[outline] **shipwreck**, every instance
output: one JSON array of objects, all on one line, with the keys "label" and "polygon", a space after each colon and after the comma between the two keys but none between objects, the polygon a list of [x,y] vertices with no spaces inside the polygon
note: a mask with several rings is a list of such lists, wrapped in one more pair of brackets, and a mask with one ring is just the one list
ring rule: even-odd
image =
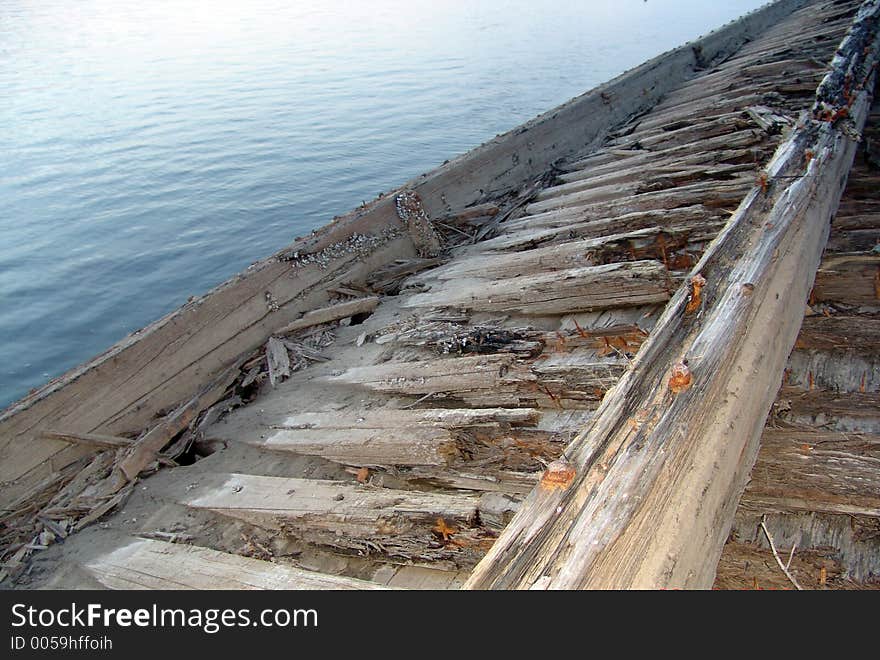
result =
[{"label": "shipwreck", "polygon": [[509,589],[662,588],[829,588],[871,585],[880,573],[880,109],[875,102],[880,0],[780,0],[602,85],[332,221],[13,404],[0,417],[0,546],[4,587],[313,589],[426,588]]}]

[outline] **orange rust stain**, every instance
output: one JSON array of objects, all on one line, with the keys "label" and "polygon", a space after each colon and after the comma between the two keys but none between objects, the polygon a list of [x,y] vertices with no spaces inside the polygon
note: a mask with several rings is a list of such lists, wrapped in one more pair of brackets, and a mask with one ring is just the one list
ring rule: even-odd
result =
[{"label": "orange rust stain", "polygon": [[540,480],[540,487],[545,491],[564,490],[568,489],[573,482],[576,475],[576,471],[573,465],[563,458],[560,458],[548,464]]},{"label": "orange rust stain", "polygon": [[768,192],[769,184],[768,175],[766,171],[761,171],[758,175],[756,182],[761,189],[762,193],[765,194]]},{"label": "orange rust stain", "polygon": [[688,314],[694,313],[700,306],[702,302],[701,295],[702,289],[706,284],[706,280],[701,274],[695,274],[689,281],[690,294],[688,303],[686,307],[685,312]]},{"label": "orange rust stain", "polygon": [[450,537],[458,531],[456,528],[446,523],[445,518],[437,518],[432,531],[442,537],[443,541],[446,542],[450,540]]},{"label": "orange rust stain", "polygon": [[683,359],[673,365],[671,372],[671,376],[668,382],[669,389],[676,395],[686,390],[691,386],[692,380],[692,376],[686,360]]}]

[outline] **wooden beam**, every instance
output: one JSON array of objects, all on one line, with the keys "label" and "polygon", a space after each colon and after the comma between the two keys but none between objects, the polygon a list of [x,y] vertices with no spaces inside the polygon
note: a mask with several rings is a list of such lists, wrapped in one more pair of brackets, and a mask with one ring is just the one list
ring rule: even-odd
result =
[{"label": "wooden beam", "polygon": [[876,306],[880,300],[880,255],[855,254],[835,256],[823,262],[817,276],[811,299],[815,302],[847,301],[851,305]]},{"label": "wooden beam", "polygon": [[358,385],[371,390],[390,394],[421,397],[429,395],[438,399],[462,400],[473,406],[515,406],[557,408],[593,407],[622,373],[625,362],[619,358],[603,359],[587,356],[556,355],[544,360],[528,362],[508,354],[492,354],[437,359],[417,362],[391,362],[372,366],[351,368],[339,376],[324,377],[328,382]]},{"label": "wooden beam", "polygon": [[863,353],[868,352],[880,352],[880,319],[849,316],[837,316],[827,317],[820,315],[805,318],[796,345],[797,349],[809,349],[827,351],[852,349]]},{"label": "wooden beam", "polygon": [[379,298],[375,296],[369,296],[332,305],[305,313],[302,317],[284,326],[276,331],[275,335],[285,335],[303,329],[349,317],[356,314],[369,313],[375,310],[379,303]]},{"label": "wooden beam", "polygon": [[[604,400],[591,426],[566,449],[571,463],[545,475],[466,583],[466,588],[709,588],[713,583],[716,565],[734,518],[735,506],[756,456],[760,435],[803,316],[799,300],[805,302],[828,235],[828,222],[840,198],[857,145],[829,122],[805,120],[803,127],[792,132],[767,167],[768,184],[753,190],[693,271],[707,282],[698,296],[690,285],[677,292],[629,371]],[[838,102],[845,73],[862,80],[872,69],[876,19],[880,2],[866,1],[820,91],[822,101]],[[861,89],[849,110],[856,131],[860,131],[867,113],[869,92]],[[805,169],[807,148],[815,155]]]},{"label": "wooden beam", "polygon": [[179,433],[188,427],[200,413],[218,401],[237,377],[243,360],[241,359],[224,371],[193,398],[169,414],[142,436],[132,443],[129,451],[116,465],[111,476],[110,493],[118,490],[128,481],[132,481],[148,466],[154,461],[161,450]]},{"label": "wooden beam", "polygon": [[118,549],[89,561],[81,567],[107,589],[138,590],[214,590],[223,589],[246,590],[369,590],[386,588],[371,582],[303,570],[294,567],[217,551],[212,549],[145,539],[134,539]]},{"label": "wooden beam", "polygon": [[[228,474],[201,479],[197,488],[191,491],[181,503],[193,508],[210,510],[266,529],[275,530],[309,542],[337,549],[421,561],[454,560],[463,564],[473,564],[495,537],[488,525],[494,524],[488,511],[481,509],[479,497],[471,494],[443,494],[370,487],[351,482],[256,476],[243,474]],[[494,523],[498,527],[503,522],[495,519]]]},{"label": "wooden beam", "polygon": [[413,295],[403,302],[404,307],[455,307],[484,312],[500,312],[542,316],[564,314],[619,307],[628,307],[668,301],[668,273],[661,262],[644,260],[631,262],[572,268],[498,280],[473,279],[462,282],[452,281],[431,292]]},{"label": "wooden beam", "polygon": [[82,434],[53,431],[46,430],[41,433],[41,437],[48,440],[55,440],[88,447],[105,449],[106,448],[116,449],[129,447],[134,441],[129,438],[97,434]]},{"label": "wooden beam", "polygon": [[764,512],[810,512],[866,516],[880,518],[880,435],[875,434],[834,432],[794,428],[766,429],[763,435],[759,453],[740,506]]}]

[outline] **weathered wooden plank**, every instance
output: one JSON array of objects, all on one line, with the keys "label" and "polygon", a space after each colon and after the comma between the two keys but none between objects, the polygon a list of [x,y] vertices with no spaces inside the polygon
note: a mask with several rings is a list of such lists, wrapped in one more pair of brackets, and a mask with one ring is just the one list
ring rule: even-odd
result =
[{"label": "weathered wooden plank", "polygon": [[422,271],[439,265],[445,261],[441,258],[433,258],[431,259],[416,259],[398,260],[373,272],[367,279],[367,284],[373,291],[387,295],[396,295],[406,278]]},{"label": "weathered wooden plank", "polygon": [[129,447],[134,441],[130,438],[97,434],[77,434],[46,430],[41,433],[41,437],[50,440],[55,440],[97,448],[111,448],[115,449]]},{"label": "weathered wooden plank", "polygon": [[877,417],[877,412],[880,408],[880,395],[876,392],[857,392],[837,393],[833,391],[815,389],[811,390],[786,385],[780,390],[777,402],[774,406],[774,415],[788,423],[813,426],[829,430],[851,432],[880,433],[880,421]]},{"label": "weathered wooden plank", "polygon": [[275,335],[285,335],[303,329],[353,316],[357,314],[371,313],[379,305],[379,298],[375,296],[369,296],[339,303],[305,313],[302,317],[288,324],[276,331]]},{"label": "weathered wooden plank", "polygon": [[662,229],[671,233],[688,234],[693,241],[711,240],[725,223],[719,211],[700,205],[672,209],[642,211],[604,218],[588,220],[555,227],[533,229],[528,227],[508,230],[504,234],[480,244],[481,249],[496,251],[529,249],[545,244],[557,244],[580,239],[591,239],[601,243],[631,232]]},{"label": "weathered wooden plank", "polygon": [[[856,149],[854,143],[827,122],[808,122],[782,145],[767,169],[768,184],[750,194],[695,270],[712,287],[698,295],[689,285],[677,293],[634,363],[597,412],[593,425],[568,448],[571,466],[556,471],[559,488],[539,487],[531,493],[465,586],[472,588],[711,587],[717,561],[733,520],[734,507],[755,457],[760,432],[802,319],[802,308],[789,301],[805,300],[827,236],[829,218],[839,199]],[[880,3],[867,1],[835,64],[835,73],[855,67],[860,77],[871,69],[875,19]],[[859,131],[867,113],[867,93],[861,90],[850,111]],[[835,90],[835,76],[822,87],[823,98]],[[803,176],[806,148],[815,155]]]},{"label": "weathered wooden plank", "polygon": [[786,383],[806,389],[815,389],[834,392],[880,392],[880,354],[864,354],[853,350],[828,352],[811,350],[795,350],[790,358],[786,370]]},{"label": "weathered wooden plank", "polygon": [[741,200],[754,179],[748,177],[731,182],[699,182],[672,189],[653,192],[643,192],[622,198],[612,197],[608,199],[595,200],[591,191],[573,193],[530,204],[526,208],[527,217],[511,223],[512,226],[539,221],[546,222],[553,212],[571,215],[579,212],[590,213],[597,209],[615,209],[620,213],[663,208],[673,208],[701,203],[708,206],[716,207]]},{"label": "weathered wooden plank", "polygon": [[403,303],[405,307],[457,307],[476,311],[518,313],[526,315],[545,315],[564,314],[618,307],[636,306],[666,301],[669,297],[669,276],[662,263],[653,261],[628,262],[566,269],[558,271],[498,280],[475,279],[470,281],[452,282],[431,292],[413,295]]},{"label": "weathered wooden plank", "polygon": [[[779,567],[769,547],[763,547],[757,542],[730,541],[725,546],[719,562],[713,590],[795,590],[794,586]],[[805,548],[799,544],[788,569],[803,589],[817,589],[859,587],[852,583],[847,584],[845,570],[832,553],[822,549]],[[778,549],[786,563],[791,546],[782,542]]]},{"label": "weathered wooden plank", "polygon": [[880,435],[822,431],[809,428],[771,429],[764,431],[759,454],[740,505],[765,512],[810,512],[880,517]]},{"label": "weathered wooden plank", "polygon": [[854,254],[856,255],[836,255],[824,261],[817,273],[811,300],[817,302],[846,301],[850,305],[876,306],[880,300],[880,255]]},{"label": "weathered wooden plank", "polygon": [[762,156],[768,153],[771,141],[767,139],[767,145],[757,146],[757,141],[749,148],[730,148],[727,142],[714,149],[691,151],[683,149],[674,149],[667,153],[657,154],[653,152],[641,150],[633,150],[626,152],[627,156],[621,156],[613,166],[599,167],[593,166],[559,175],[558,180],[562,182],[550,189],[555,193],[574,192],[591,187],[630,182],[652,173],[667,175],[682,172],[696,172],[716,169],[734,165],[738,166],[757,165],[764,160]]},{"label": "weathered wooden plank", "polygon": [[289,378],[291,371],[290,366],[290,359],[285,345],[274,336],[269,338],[266,347],[266,358],[267,366],[270,382],[273,387],[284,378]]},{"label": "weathered wooden plank", "polygon": [[[376,488],[348,482],[228,474],[200,480],[199,484],[182,503],[193,508],[209,510],[321,545],[367,554],[380,553],[392,557],[428,561],[444,559],[467,563],[475,562],[494,535],[485,525],[493,523],[480,508],[480,498],[470,494],[446,494]],[[455,530],[445,537],[437,519]]]},{"label": "weathered wooden plank", "polygon": [[325,378],[330,382],[353,384],[383,393],[411,396],[431,395],[438,399],[462,400],[474,405],[542,406],[552,408],[591,404],[601,399],[607,389],[613,385],[622,372],[626,362],[619,359],[599,359],[587,356],[576,358],[570,355],[558,356],[529,363],[510,355],[497,354],[458,357],[416,362],[391,362],[373,366],[352,368],[340,375]]},{"label": "weathered wooden plank", "polygon": [[372,582],[302,570],[294,567],[217,551],[212,549],[145,539],[135,539],[115,550],[85,563],[83,567],[95,580],[108,589],[137,590],[211,590],[224,589],[247,590],[326,590],[369,590],[386,588]]},{"label": "weathered wooden plank", "polygon": [[133,480],[149,465],[153,462],[160,451],[179,433],[191,424],[201,412],[218,401],[239,373],[240,363],[236,363],[220,375],[197,395],[174,411],[145,434],[132,443],[129,452],[119,461],[114,469],[114,478],[117,483],[115,490],[127,481]]},{"label": "weathered wooden plank", "polygon": [[665,256],[671,260],[675,250],[687,246],[688,233],[656,227],[651,227],[621,234],[563,242],[513,253],[492,253],[477,255],[443,266],[420,278],[419,282],[429,282],[433,280],[460,280],[464,278],[504,279],[580,267],[600,265],[631,260],[662,260]]},{"label": "weathered wooden plank", "polygon": [[564,449],[560,438],[550,433],[533,429],[509,429],[505,432],[477,427],[451,430],[433,427],[371,429],[367,428],[325,429],[274,429],[258,446],[275,451],[289,451],[304,455],[318,456],[344,465],[378,467],[394,470],[399,476],[408,477],[399,471],[401,466],[434,467],[443,469],[433,471],[419,470],[419,478],[425,478],[428,474],[443,475],[450,470],[481,471],[488,476],[498,470],[520,472],[539,472],[542,468],[537,456],[553,461]]}]

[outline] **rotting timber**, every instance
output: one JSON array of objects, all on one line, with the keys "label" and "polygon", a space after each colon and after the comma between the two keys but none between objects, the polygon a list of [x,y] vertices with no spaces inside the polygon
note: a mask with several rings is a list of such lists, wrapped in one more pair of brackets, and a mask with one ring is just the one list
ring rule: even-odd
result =
[{"label": "rotting timber", "polygon": [[[773,555],[795,549],[795,573],[822,552],[826,587],[869,582],[877,572],[877,376],[876,145],[868,118],[877,57],[878,2],[782,0],[681,49],[667,53],[337,220],[19,402],[0,417],[4,573],[17,586],[140,588],[455,588],[709,587],[742,585],[758,562],[788,581]],[[857,149],[860,165],[838,210],[838,203]]]}]

